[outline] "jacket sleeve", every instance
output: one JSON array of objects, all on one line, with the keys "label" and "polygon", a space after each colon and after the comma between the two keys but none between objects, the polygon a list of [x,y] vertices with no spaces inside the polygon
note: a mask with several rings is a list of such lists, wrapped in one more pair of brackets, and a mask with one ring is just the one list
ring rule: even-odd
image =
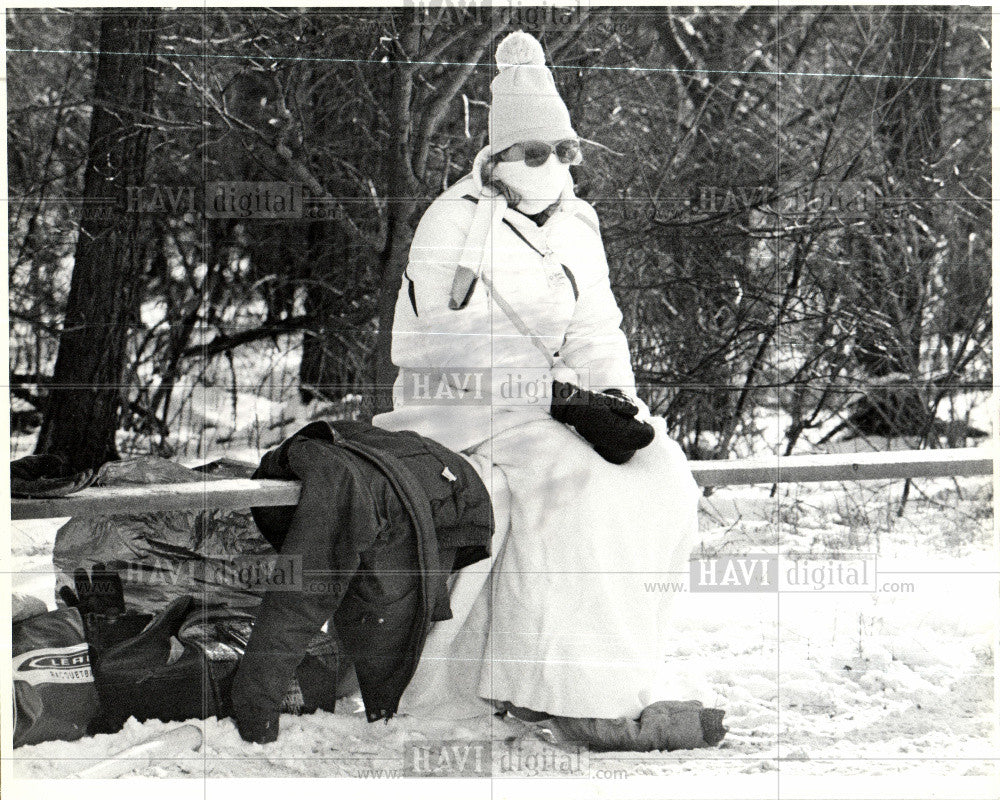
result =
[{"label": "jacket sleeve", "polygon": [[374,511],[365,500],[367,493],[357,491],[356,481],[342,459],[325,457],[323,445],[312,440],[298,440],[287,450],[291,471],[302,480],[301,495],[284,542],[279,563],[300,569],[301,586],[289,590],[269,589],[258,608],[248,644],[235,676],[231,694],[233,716],[242,738],[263,744],[277,739],[279,714],[283,698],[310,642],[336,610],[360,561],[346,532],[375,528]]},{"label": "jacket sleeve", "polygon": [[489,306],[481,302],[482,287],[477,285],[467,307],[453,311],[448,305],[452,282],[464,246],[466,230],[471,219],[472,205],[462,200],[446,201],[439,199],[428,208],[419,222],[413,238],[397,304],[391,351],[393,363],[402,368],[422,369],[435,367],[488,366],[485,356],[488,351],[490,324]]},{"label": "jacket sleeve", "polygon": [[[637,399],[635,381],[627,338],[621,327],[623,317],[611,288],[609,270],[599,232],[597,235],[599,246],[594,254],[595,269],[587,273],[579,286],[579,295],[574,314],[567,328],[565,339],[559,351],[563,361],[579,375],[581,383],[592,390],[619,388],[632,399]],[[596,214],[587,206],[592,222],[591,227],[597,230]]]},{"label": "jacket sleeve", "polygon": [[[432,388],[439,379],[453,388],[470,388],[480,379],[484,393],[489,392],[488,401],[448,410],[451,420],[467,419],[470,425],[484,425],[488,431],[490,414],[500,406],[522,409],[533,403],[511,401],[510,380],[519,373],[545,389],[545,400],[539,399],[533,404],[547,414],[549,385],[552,375],[545,357],[528,338],[521,334],[488,295],[483,280],[477,280],[466,306],[458,310],[448,307],[452,284],[475,206],[467,201],[439,199],[424,214],[415,233],[397,302],[391,349],[393,363],[403,370],[431,370]],[[561,367],[560,380],[575,380],[575,375],[566,367]]]}]

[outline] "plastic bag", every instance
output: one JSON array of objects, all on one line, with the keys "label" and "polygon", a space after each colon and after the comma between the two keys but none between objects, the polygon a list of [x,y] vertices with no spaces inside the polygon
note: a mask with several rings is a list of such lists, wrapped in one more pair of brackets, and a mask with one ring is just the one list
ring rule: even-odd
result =
[{"label": "plastic bag", "polygon": [[[225,609],[234,616],[250,619],[264,591],[231,580],[233,559],[274,554],[274,550],[258,531],[248,510],[229,511],[207,508],[199,510],[172,511],[70,520],[57,531],[52,557],[57,575],[56,592],[63,586],[73,587],[73,571],[102,561],[118,571],[123,581],[126,605],[131,609],[157,615],[177,597],[190,594]],[[95,486],[118,486],[160,483],[189,483],[250,476],[255,466],[225,459],[193,470],[159,457],[143,457],[104,464],[95,482]]]}]

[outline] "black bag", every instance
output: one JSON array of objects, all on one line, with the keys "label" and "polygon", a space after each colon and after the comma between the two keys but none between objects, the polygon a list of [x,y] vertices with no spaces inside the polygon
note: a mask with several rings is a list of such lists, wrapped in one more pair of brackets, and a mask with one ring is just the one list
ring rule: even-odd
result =
[{"label": "black bag", "polygon": [[14,695],[14,747],[52,740],[74,740],[83,736],[98,710],[98,697],[91,668],[90,657],[80,614],[74,607],[41,613],[13,624],[12,643]]},{"label": "black bag", "polygon": [[204,718],[220,714],[225,680],[235,671],[236,657],[230,662],[210,660],[197,642],[184,641],[182,631],[185,622],[195,610],[195,598],[189,595],[176,599],[138,635],[104,650],[94,665],[101,710],[91,727],[91,733],[117,732],[131,715],[140,721],[157,718],[166,721],[181,721],[193,718]]},{"label": "black bag", "polygon": [[[94,671],[100,702],[100,712],[89,728],[90,734],[117,732],[131,716],[139,720],[183,721],[194,718],[223,717],[231,715],[230,694],[233,679],[249,635],[250,622],[210,616],[217,611],[188,594],[175,600],[138,635],[108,648],[97,657]],[[322,709],[334,711],[337,671],[316,654],[306,656],[299,668],[296,683],[290,687],[284,710],[300,713]]]}]

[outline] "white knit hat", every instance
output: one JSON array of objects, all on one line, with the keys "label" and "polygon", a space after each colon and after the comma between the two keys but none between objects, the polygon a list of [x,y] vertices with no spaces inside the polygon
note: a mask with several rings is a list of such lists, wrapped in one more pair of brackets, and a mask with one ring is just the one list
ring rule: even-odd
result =
[{"label": "white knit hat", "polygon": [[488,130],[490,153],[497,153],[519,142],[535,140],[551,142],[578,137],[571,124],[569,113],[555,86],[552,74],[545,64],[544,52],[538,40],[519,29],[505,37],[496,50],[496,60],[500,72],[491,84],[492,98],[489,115]]}]

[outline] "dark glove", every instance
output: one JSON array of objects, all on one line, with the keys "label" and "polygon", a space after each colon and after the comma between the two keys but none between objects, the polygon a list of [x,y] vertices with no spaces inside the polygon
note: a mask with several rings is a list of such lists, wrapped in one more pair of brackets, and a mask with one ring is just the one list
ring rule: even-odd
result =
[{"label": "dark glove", "polygon": [[602,457],[612,463],[621,464],[629,460],[636,450],[643,448],[652,442],[655,432],[651,425],[634,419],[639,409],[620,390],[614,389],[603,392],[591,392],[570,383],[566,383],[553,379],[550,414],[558,421],[571,425],[589,442]]},{"label": "dark glove", "polygon": [[599,394],[606,397],[610,395],[621,400],[624,405],[628,410],[628,415],[634,417],[638,412],[638,406],[620,389],[616,387],[602,390]]},{"label": "dark glove", "polygon": [[279,732],[279,712],[257,710],[252,706],[244,704],[237,705],[234,697],[234,706],[233,716],[238,732],[244,741],[261,744],[267,744],[277,740]]},{"label": "dark glove", "polygon": [[108,568],[106,564],[98,562],[93,565],[91,574],[84,567],[78,567],[74,573],[75,592],[67,586],[61,587],[59,594],[67,605],[76,607],[83,617],[90,614],[112,615],[116,616],[125,613],[124,591],[122,581],[116,570]]},{"label": "dark glove", "polygon": [[85,636],[90,646],[96,667],[101,654],[116,644],[136,636],[154,618],[149,614],[126,611],[122,581],[117,571],[102,563],[95,563],[90,574],[82,566],[74,571],[75,592],[67,586],[60,587],[59,596],[67,606],[75,607],[79,610],[84,626]]},{"label": "dark glove", "polygon": [[59,454],[43,454],[24,457],[11,462],[10,467],[12,497],[29,498],[55,498],[65,496],[89,486],[95,478],[95,472],[89,469],[79,472],[72,472],[65,457]]},{"label": "dark glove", "polygon": [[[615,464],[623,464],[630,460],[636,451],[634,448],[628,448],[605,446],[595,446],[595,450],[606,460]],[[626,395],[619,388],[610,388],[603,390],[603,395],[613,394],[623,398],[632,407],[637,409],[632,415],[633,416],[638,413],[638,409]]]}]

